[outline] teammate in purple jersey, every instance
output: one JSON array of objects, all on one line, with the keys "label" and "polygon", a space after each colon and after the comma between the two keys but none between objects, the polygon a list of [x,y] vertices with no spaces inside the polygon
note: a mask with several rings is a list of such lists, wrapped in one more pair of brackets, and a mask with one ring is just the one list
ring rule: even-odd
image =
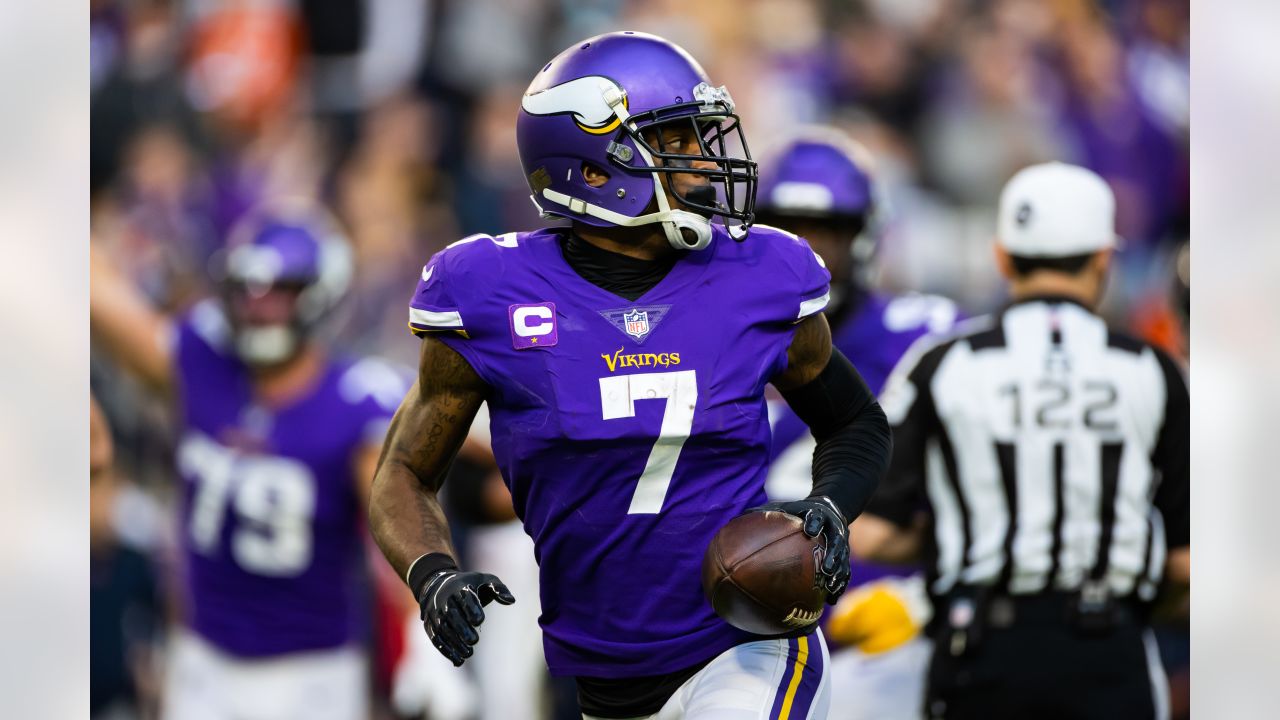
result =
[{"label": "teammate in purple jersey", "polygon": [[[901,356],[924,334],[949,332],[958,314],[953,302],[937,296],[915,294],[891,296],[870,290],[867,280],[878,239],[873,219],[876,202],[868,151],[834,128],[811,128],[775,152],[762,175],[758,220],[804,236],[832,273],[831,301],[824,311],[832,327],[833,344],[854,361],[870,387],[878,393]],[[916,566],[894,567],[855,561],[851,567],[850,592],[825,618],[828,635],[849,648],[834,654],[831,720],[919,717],[930,647],[919,635],[930,609]],[[804,422],[788,408],[780,408],[774,427],[769,484],[771,497],[786,499],[805,493],[814,442]]]},{"label": "teammate in purple jersey", "polygon": [[832,344],[824,315],[830,276],[803,240],[769,229],[751,231],[756,174],[728,91],[714,86],[687,52],[651,34],[620,32],[590,38],[561,53],[539,72],[524,96],[516,130],[523,165],[537,204],[549,215],[570,219],[571,227],[465,238],[430,259],[410,304],[410,327],[423,338],[419,378],[394,419],[373,489],[370,527],[388,559],[414,591],[434,647],[459,666],[475,652],[501,652],[501,648],[474,648],[486,604],[515,602],[498,577],[457,569],[437,491],[480,403],[489,403],[494,452],[539,562],[545,652],[552,673],[575,677],[585,717],[822,718],[827,713],[826,648],[814,624],[777,639],[738,632],[717,616],[701,594],[699,565],[711,536],[730,519],[763,504],[770,434],[763,388],[772,381],[819,438],[812,491],[805,499],[770,506],[803,518],[806,531],[827,546],[819,574],[833,603],[848,580],[847,527],[875,490],[891,443],[883,413],[855,369]]},{"label": "teammate in purple jersey", "polygon": [[286,203],[250,215],[231,234],[220,268],[221,298],[200,303],[176,323],[156,312],[93,250],[91,312],[93,336],[124,366],[175,402],[181,431],[176,460],[182,483],[179,497],[185,627],[174,638],[170,656],[164,715],[173,718],[362,718],[367,714],[364,652],[359,649],[365,550],[360,519],[385,429],[405,385],[395,370],[379,361],[329,358],[313,335],[345,290],[351,270],[350,250],[327,214],[314,207]]},{"label": "teammate in purple jersey", "polygon": [[[955,304],[945,297],[915,293],[893,296],[873,290],[869,285],[869,267],[877,250],[879,238],[875,222],[875,192],[871,174],[872,159],[866,149],[834,128],[809,128],[775,152],[762,175],[757,221],[803,236],[832,273],[831,301],[824,311],[832,328],[833,344],[853,361],[871,389],[879,394],[889,374],[910,345],[923,335],[949,332],[959,315]],[[808,430],[794,413],[785,411],[775,424],[772,457],[776,458]]]}]

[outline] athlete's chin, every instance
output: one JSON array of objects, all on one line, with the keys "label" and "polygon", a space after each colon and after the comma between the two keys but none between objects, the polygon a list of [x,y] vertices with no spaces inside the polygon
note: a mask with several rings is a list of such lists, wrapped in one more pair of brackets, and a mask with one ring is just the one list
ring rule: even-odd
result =
[{"label": "athlete's chin", "polygon": [[699,178],[677,185],[678,194],[686,208],[701,215],[709,216],[708,212],[700,208],[688,207],[690,205],[696,205],[704,207],[714,207],[717,200],[716,187],[704,178]]}]

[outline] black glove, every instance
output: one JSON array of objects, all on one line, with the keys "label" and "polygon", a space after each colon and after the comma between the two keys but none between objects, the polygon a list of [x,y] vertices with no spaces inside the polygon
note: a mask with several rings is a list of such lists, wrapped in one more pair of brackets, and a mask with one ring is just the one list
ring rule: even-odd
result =
[{"label": "black glove", "polygon": [[438,571],[426,578],[417,596],[425,629],[434,646],[457,667],[473,654],[472,646],[479,641],[478,628],[486,617],[482,607],[495,600],[504,605],[514,604],[515,599],[506,586],[494,575],[480,572],[461,572],[455,569]]},{"label": "black glove", "polygon": [[815,538],[822,534],[825,538],[825,549],[822,562],[818,569],[821,583],[828,593],[827,603],[834,605],[847,586],[850,575],[850,552],[848,540],[848,525],[833,502],[823,495],[789,502],[772,502],[747,511],[779,511],[802,519],[804,532],[807,536]]}]

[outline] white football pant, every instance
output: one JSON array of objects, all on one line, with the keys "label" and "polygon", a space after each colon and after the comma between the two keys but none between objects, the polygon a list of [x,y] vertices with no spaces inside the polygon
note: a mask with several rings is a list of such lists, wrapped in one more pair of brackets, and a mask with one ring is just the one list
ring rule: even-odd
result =
[{"label": "white football pant", "polygon": [[188,629],[175,630],[170,643],[162,713],[163,720],[345,720],[363,720],[369,717],[367,667],[363,652],[353,647],[298,653],[263,659],[242,659],[223,652]]},{"label": "white football pant", "polygon": [[[827,720],[830,700],[829,655],[820,630],[806,637],[755,641],[727,649],[684,683],[656,714],[648,716],[643,720]],[[584,720],[601,720],[584,714]]]}]

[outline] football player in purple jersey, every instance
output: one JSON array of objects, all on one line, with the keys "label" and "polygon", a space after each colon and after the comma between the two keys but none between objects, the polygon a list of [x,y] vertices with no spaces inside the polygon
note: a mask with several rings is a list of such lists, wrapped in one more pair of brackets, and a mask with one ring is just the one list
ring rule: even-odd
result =
[{"label": "football player in purple jersey", "polygon": [[[888,375],[908,348],[923,335],[948,332],[958,317],[953,302],[938,296],[915,294],[892,296],[869,288],[869,270],[878,242],[871,157],[866,149],[835,128],[808,128],[773,153],[762,174],[757,220],[804,237],[825,262],[832,275],[831,300],[824,311],[832,328],[833,343],[855,363],[870,387],[879,394]],[[833,654],[832,720],[855,720],[919,716],[931,646],[919,634],[929,614],[929,604],[917,568],[874,565],[859,561],[851,567],[850,591],[830,613],[825,626],[829,635],[847,648]],[[814,441],[803,420],[787,407],[777,408],[768,489],[774,499],[788,499],[806,494]]]},{"label": "football player in purple jersey", "polygon": [[345,291],[351,271],[350,248],[327,213],[311,205],[284,202],[252,213],[234,228],[218,266],[220,298],[200,303],[176,320],[160,314],[91,246],[91,329],[94,340],[128,370],[173,401],[180,430],[176,461],[181,480],[179,537],[184,608],[183,628],[171,640],[163,716],[182,719],[259,718],[362,718],[367,716],[366,661],[360,647],[365,569],[361,518],[386,426],[405,387],[398,372],[379,360],[331,358],[316,340],[316,332]]},{"label": "football player in purple jersey", "polygon": [[[915,293],[892,295],[872,289],[870,267],[880,244],[872,158],[866,149],[835,128],[815,127],[806,129],[772,154],[762,174],[757,213],[757,223],[770,225],[803,237],[822,259],[832,276],[831,299],[824,311],[832,330],[833,344],[853,361],[868,384],[877,395],[902,354],[921,336],[949,332],[960,315],[953,301],[940,296]],[[808,432],[795,413],[786,413],[776,424],[772,454],[775,458]]]},{"label": "football player in purple jersey", "polygon": [[683,49],[650,34],[619,32],[590,38],[564,51],[539,71],[523,97],[516,133],[525,175],[543,213],[571,221],[566,227],[463,238],[429,260],[410,303],[410,328],[423,338],[418,381],[395,414],[370,499],[371,529],[382,550],[418,597],[427,634],[440,652],[459,665],[475,653],[503,651],[477,644],[487,604],[516,601],[497,576],[459,569],[436,493],[479,405],[488,403],[494,453],[539,563],[544,646],[551,673],[576,678],[581,711],[589,718],[823,718],[828,705],[827,651],[815,624],[801,624],[782,637],[761,637],[737,630],[715,614],[700,590],[700,563],[711,537],[730,519],[764,505],[770,436],[763,388],[771,381],[818,438],[810,493],[803,499],[768,506],[802,518],[805,531],[826,546],[818,573],[832,603],[842,594],[848,575],[847,525],[860,513],[883,473],[891,442],[884,415],[855,368],[833,344],[826,319],[830,274],[802,239],[771,229],[752,230],[757,173],[730,98]]}]

